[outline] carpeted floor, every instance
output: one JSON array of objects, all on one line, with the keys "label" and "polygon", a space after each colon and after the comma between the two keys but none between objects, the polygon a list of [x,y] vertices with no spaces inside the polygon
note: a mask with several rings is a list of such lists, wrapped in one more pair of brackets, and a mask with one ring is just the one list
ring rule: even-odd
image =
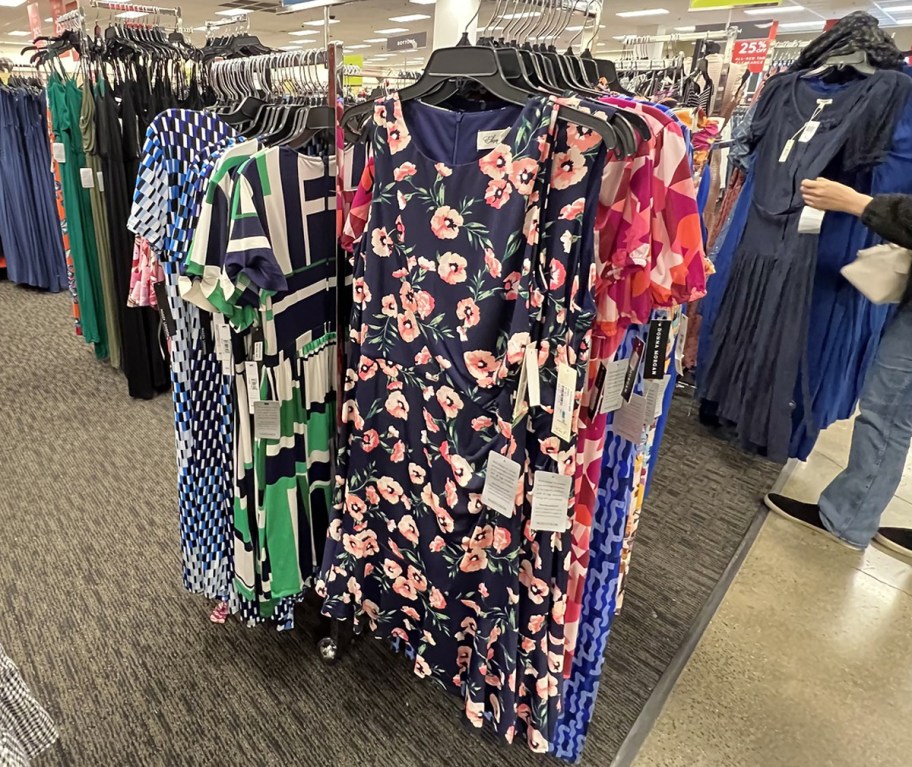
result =
[{"label": "carpeted floor", "polygon": [[[208,622],[209,604],[181,590],[170,400],[130,401],[121,375],[97,361],[73,331],[67,296],[36,293],[2,282],[0,292],[0,641],[60,726],[61,743],[37,762],[39,767],[216,766],[301,765],[305,767],[420,767],[442,764],[513,767],[559,763],[465,729],[456,701],[416,677],[378,641],[361,640],[342,664],[328,668],[317,658],[313,629],[285,634]],[[691,416],[686,402],[675,405],[658,473],[644,513],[625,608],[612,636],[597,712],[583,765],[607,766],[726,565],[777,472],[773,466],[708,437]]]}]

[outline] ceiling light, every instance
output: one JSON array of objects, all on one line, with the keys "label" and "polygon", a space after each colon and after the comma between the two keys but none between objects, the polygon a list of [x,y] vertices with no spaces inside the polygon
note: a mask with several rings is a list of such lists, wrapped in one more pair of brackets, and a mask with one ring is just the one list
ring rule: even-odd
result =
[{"label": "ceiling light", "polygon": [[11,36],[18,37],[30,37],[32,33],[28,31],[16,30],[17,31],[12,31],[5,33]]},{"label": "ceiling light", "polygon": [[[147,12],[137,11],[125,11],[115,15],[119,18],[129,19],[133,19],[140,18],[147,15]],[[15,34],[14,32],[9,34]]]},{"label": "ceiling light", "polygon": [[392,27],[392,28],[373,30],[378,34],[382,34],[386,35],[407,32],[409,31],[408,28],[398,27]]},{"label": "ceiling light", "polygon": [[300,2],[288,4],[284,6],[284,12],[290,12],[312,9],[340,4],[347,0],[300,0]]},{"label": "ceiling light", "polygon": [[568,32],[578,32],[583,30],[585,28],[581,25],[577,25],[579,26],[569,26],[563,31]]},{"label": "ceiling light", "polygon": [[354,45],[349,45],[345,46],[345,50],[353,50],[366,49],[372,46],[365,44],[356,44]]},{"label": "ceiling light", "polygon": [[372,59],[377,60],[392,58],[396,55],[394,54],[377,54],[372,57]]},{"label": "ceiling light", "polygon": [[17,7],[23,5],[25,2],[25,0],[0,0],[0,7]]},{"label": "ceiling light", "polygon": [[432,5],[436,3],[436,0],[409,0],[411,3],[421,5]]},{"label": "ceiling light", "polygon": [[384,43],[386,42],[386,38],[371,38],[369,39],[365,39],[364,42],[367,43],[373,44],[380,43]]},{"label": "ceiling light", "polygon": [[792,22],[779,24],[779,30],[788,29],[822,29],[824,25],[824,20],[821,19],[814,21]]},{"label": "ceiling light", "polygon": [[677,32],[687,33],[691,33],[696,31],[696,26],[693,25],[689,26],[676,27],[673,29]]},{"label": "ceiling light", "polygon": [[[324,26],[324,20],[316,20],[312,21],[302,22],[306,25],[311,26],[317,26],[321,27]],[[335,24],[340,23],[339,19],[329,18],[329,24]]]},{"label": "ceiling light", "polygon": [[244,15],[252,13],[252,9],[240,8],[231,8],[233,9],[216,11],[215,12],[216,15],[227,16],[231,17]]},{"label": "ceiling light", "polygon": [[619,12],[615,14],[619,17],[624,18],[644,17],[649,16],[664,15],[669,13],[668,9],[660,8],[654,8],[652,9],[646,9],[640,10]]},{"label": "ceiling light", "polygon": [[319,32],[315,30],[299,30],[288,33],[292,36],[310,36],[319,34]]},{"label": "ceiling light", "polygon": [[788,5],[784,6],[746,9],[744,12],[745,14],[754,15],[765,15],[797,12],[804,11],[805,7],[798,5]]},{"label": "ceiling light", "polygon": [[907,19],[895,19],[895,25],[900,26],[907,26],[912,25],[912,18]]},{"label": "ceiling light", "polygon": [[411,14],[394,17],[390,17],[388,20],[399,23],[406,23],[423,20],[431,18],[429,15],[417,13],[415,14]]},{"label": "ceiling light", "polygon": [[885,8],[881,7],[882,11],[887,14],[891,14],[894,12],[903,12],[912,11],[912,5],[907,4],[905,5],[901,5]]}]

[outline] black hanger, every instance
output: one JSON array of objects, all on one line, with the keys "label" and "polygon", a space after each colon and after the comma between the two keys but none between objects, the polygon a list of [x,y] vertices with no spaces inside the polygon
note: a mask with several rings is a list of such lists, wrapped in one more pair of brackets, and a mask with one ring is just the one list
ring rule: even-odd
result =
[{"label": "black hanger", "polygon": [[824,57],[819,65],[801,75],[802,78],[808,78],[829,75],[847,68],[853,69],[860,74],[868,76],[874,74],[876,68],[870,64],[867,52],[863,49],[858,49],[848,53],[828,55]]}]

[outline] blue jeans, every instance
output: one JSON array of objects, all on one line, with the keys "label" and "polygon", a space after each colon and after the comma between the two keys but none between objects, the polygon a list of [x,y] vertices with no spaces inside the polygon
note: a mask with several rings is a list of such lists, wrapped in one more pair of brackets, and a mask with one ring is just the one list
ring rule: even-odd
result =
[{"label": "blue jeans", "polygon": [[860,413],[855,423],[848,466],[824,491],[819,501],[822,520],[829,531],[846,542],[861,547],[867,546],[877,532],[882,514],[893,497],[900,483],[912,440],[912,302],[907,302],[897,313],[888,326],[864,385],[860,403]]}]

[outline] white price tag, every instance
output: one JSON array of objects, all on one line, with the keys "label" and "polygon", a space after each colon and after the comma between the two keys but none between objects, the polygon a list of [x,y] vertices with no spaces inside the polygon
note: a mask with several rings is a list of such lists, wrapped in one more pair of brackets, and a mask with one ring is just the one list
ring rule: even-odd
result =
[{"label": "white price tag", "polygon": [[557,532],[565,532],[569,524],[569,503],[572,486],[572,477],[544,471],[538,469],[534,475],[534,484],[532,492],[531,526],[533,530]]},{"label": "white price tag", "polygon": [[614,416],[611,428],[615,434],[636,444],[643,444],[645,435],[647,400],[643,395],[633,394],[628,402],[624,403]]},{"label": "white price tag", "polygon": [[97,187],[102,194],[105,190],[104,185],[103,173],[100,169],[96,173]]},{"label": "white price tag", "polygon": [[795,142],[794,139],[787,140],[779,157],[779,162],[783,163],[787,161],[789,157]]},{"label": "white price tag", "polygon": [[818,121],[812,120],[807,122],[803,130],[798,139],[799,143],[809,143],[820,127],[820,122]]},{"label": "white price tag", "polygon": [[254,361],[259,362],[263,360],[263,349],[264,345],[262,341],[256,341],[253,345],[253,357]]},{"label": "white price tag", "polygon": [[88,189],[94,187],[95,180],[94,171],[90,168],[80,168],[80,179],[82,187]]},{"label": "white price tag", "polygon": [[805,206],[802,211],[799,219],[798,230],[799,234],[820,234],[825,212],[820,210]]},{"label": "white price tag", "polygon": [[645,409],[645,424],[649,424],[662,414],[664,407],[664,401],[668,386],[670,385],[671,377],[667,375],[661,380],[648,381],[644,383],[644,387],[646,400]]},{"label": "white price tag", "polygon": [[485,482],[482,495],[482,502],[495,511],[506,516],[512,516],[514,512],[516,491],[521,471],[521,465],[496,452],[491,452],[487,461]]},{"label": "white price tag", "polygon": [[531,342],[525,349],[525,364],[527,376],[529,403],[530,407],[540,407],[541,403],[540,384],[540,371],[539,367],[537,345]]},{"label": "white price tag", "polygon": [[675,364],[678,375],[683,375],[684,371],[684,358],[689,327],[689,320],[687,316],[682,314],[680,320],[680,324],[675,347]]},{"label": "white price tag", "polygon": [[217,358],[223,362],[231,359],[232,353],[231,331],[224,319],[221,315],[215,315],[213,321],[215,333],[215,350]]},{"label": "white price tag", "polygon": [[558,368],[558,377],[552,423],[552,433],[568,442],[572,437],[572,424],[575,402],[576,385],[577,375],[576,371],[567,364],[561,363]]},{"label": "white price tag", "polygon": [[599,412],[603,414],[613,412],[620,408],[624,404],[623,393],[624,385],[629,364],[628,358],[605,363],[606,375]]},{"label": "white price tag", "polygon": [[254,402],[255,433],[255,439],[278,440],[281,438],[281,410],[279,401],[263,401],[262,400]]},{"label": "white price tag", "polygon": [[254,403],[260,400],[260,381],[258,363],[249,361],[245,363],[245,373],[247,389],[247,396],[250,414],[254,414]]},{"label": "white price tag", "polygon": [[52,145],[52,151],[53,159],[59,163],[66,163],[66,146],[61,142],[54,142]]}]

